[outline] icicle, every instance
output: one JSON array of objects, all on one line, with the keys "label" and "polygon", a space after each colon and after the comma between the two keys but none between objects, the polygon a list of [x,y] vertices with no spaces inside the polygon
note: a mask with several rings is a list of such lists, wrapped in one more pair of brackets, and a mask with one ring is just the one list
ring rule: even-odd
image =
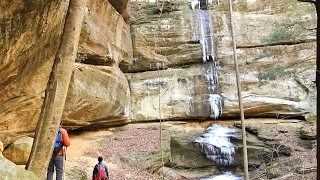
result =
[{"label": "icicle", "polygon": [[190,5],[192,10],[194,11],[195,9],[199,9],[199,0],[195,0],[191,2]]},{"label": "icicle", "polygon": [[209,98],[208,100],[210,104],[211,108],[211,113],[210,117],[215,118],[215,119],[219,117],[222,113],[222,107],[221,96],[218,94],[209,94]]},{"label": "icicle", "polygon": [[208,5],[212,4],[212,0],[193,0],[190,4],[192,10],[193,24],[194,29],[193,32],[193,41],[199,41],[201,45],[202,53],[202,61],[205,63],[209,61],[213,63],[212,64],[204,76],[205,79],[208,85],[207,89],[208,91],[209,97],[207,101],[210,105],[211,112],[210,117],[216,119],[222,114],[222,99],[218,93],[218,77],[220,68],[215,60],[214,55],[214,38],[212,25],[210,12],[208,10]]},{"label": "icicle", "polygon": [[213,124],[208,128],[206,133],[196,139],[195,142],[198,143],[201,150],[206,156],[209,159],[217,163],[218,164],[226,166],[232,165],[234,161],[233,155],[235,152],[237,148],[230,141],[230,137],[239,138],[241,138],[241,134],[237,130],[223,127],[223,126],[217,124]]}]

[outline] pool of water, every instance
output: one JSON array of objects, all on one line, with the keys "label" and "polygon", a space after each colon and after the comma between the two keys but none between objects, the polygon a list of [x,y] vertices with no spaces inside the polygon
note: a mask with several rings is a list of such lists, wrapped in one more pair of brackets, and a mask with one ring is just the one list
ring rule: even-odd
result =
[{"label": "pool of water", "polygon": [[242,177],[236,176],[234,175],[230,172],[226,172],[223,174],[219,175],[206,178],[199,179],[202,180],[244,180],[244,178]]}]

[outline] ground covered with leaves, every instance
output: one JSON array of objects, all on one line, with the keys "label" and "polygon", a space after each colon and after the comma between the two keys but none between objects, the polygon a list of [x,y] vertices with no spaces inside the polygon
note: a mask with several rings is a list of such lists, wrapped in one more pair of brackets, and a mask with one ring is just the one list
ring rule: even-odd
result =
[{"label": "ground covered with leaves", "polygon": [[[137,165],[132,167],[133,162],[125,162],[128,160],[123,158],[123,155],[130,154],[136,154],[149,152],[160,151],[161,147],[160,134],[159,128],[151,128],[159,125],[155,122],[154,125],[139,124],[88,132],[74,133],[70,133],[71,145],[67,150],[66,173],[66,179],[91,179],[93,168],[97,161],[98,156],[102,156],[110,171],[110,178],[114,180],[157,180],[162,178],[158,175],[154,174],[153,170],[148,169],[141,169],[143,163],[143,159],[135,159]],[[280,144],[273,149],[275,153],[280,146],[286,146],[291,148],[292,152],[290,156],[277,155],[277,153],[272,154],[271,161],[255,169],[250,169],[249,175],[251,179],[257,179],[264,180],[273,179],[296,180],[300,179],[311,180],[316,180],[316,169],[317,165],[316,158],[316,149],[315,140],[301,140],[300,136],[298,131],[291,131],[285,124],[281,126],[273,123],[264,123],[259,125],[263,129],[272,129],[272,134],[267,134],[275,139],[279,140]],[[307,123],[303,126],[305,131],[309,131],[311,135],[316,133],[316,129],[315,123]]]}]

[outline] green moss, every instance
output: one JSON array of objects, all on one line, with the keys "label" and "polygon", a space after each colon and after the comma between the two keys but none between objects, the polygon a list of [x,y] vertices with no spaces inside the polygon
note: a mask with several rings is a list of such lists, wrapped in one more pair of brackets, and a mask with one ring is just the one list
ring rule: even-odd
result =
[{"label": "green moss", "polygon": [[281,163],[275,163],[271,165],[266,168],[267,170],[271,170],[271,169],[280,167],[281,165]]},{"label": "green moss", "polygon": [[239,11],[242,12],[246,12],[248,9],[247,5],[247,1],[245,0],[239,0],[237,3],[238,6],[239,4]]},{"label": "green moss", "polygon": [[[287,7],[287,9],[283,9],[286,17],[283,19],[279,18],[273,22],[269,22],[269,25],[273,27],[273,32],[267,37],[261,40],[262,43],[268,44],[272,44],[280,42],[289,42],[294,41],[305,38],[307,32],[308,33],[307,29],[316,27],[316,18],[308,17],[307,15],[317,14],[314,6],[309,3],[303,3],[292,0],[282,0],[282,1],[278,3],[284,4],[283,6]],[[311,30],[310,33],[314,33]]]},{"label": "green moss", "polygon": [[289,11],[291,14],[292,15],[302,16],[306,14],[307,13],[316,13],[316,11],[315,6],[310,3],[302,2],[298,2],[295,0],[283,0],[287,7],[289,7]]},{"label": "green moss", "polygon": [[317,116],[315,115],[310,115],[306,117],[306,121],[309,122],[315,122],[317,120]]},{"label": "green moss", "polygon": [[274,174],[271,172],[275,169],[280,167],[282,165],[279,163],[276,163],[272,164],[270,166],[266,167],[266,173],[269,174]]},{"label": "green moss", "polygon": [[288,77],[295,75],[296,71],[294,70],[286,70],[286,67],[282,67],[278,66],[280,67],[268,67],[262,70],[258,75],[258,77],[259,81],[266,80],[276,80],[277,78]]},{"label": "green moss", "polygon": [[275,22],[271,25],[275,27],[274,28],[273,32],[267,37],[261,40],[263,44],[270,44],[278,42],[285,41],[285,42],[294,40],[296,37],[295,31],[291,31],[296,24],[296,22],[284,22],[278,23],[280,22]]}]

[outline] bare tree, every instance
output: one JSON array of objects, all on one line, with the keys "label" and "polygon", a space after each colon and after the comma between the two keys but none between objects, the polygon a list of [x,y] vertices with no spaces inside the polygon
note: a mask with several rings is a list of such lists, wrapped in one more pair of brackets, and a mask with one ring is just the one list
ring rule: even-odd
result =
[{"label": "bare tree", "polygon": [[314,5],[315,4],[317,12],[317,18],[318,16],[317,23],[317,58],[316,72],[316,77],[317,95],[317,179],[320,179],[320,133],[319,135],[320,129],[320,107],[319,109],[320,101],[320,52],[320,42],[319,38],[320,32],[319,26],[320,22],[319,16],[320,17],[320,4],[319,0],[317,1],[319,2],[313,1]]},{"label": "bare tree", "polygon": [[245,180],[249,180],[248,164],[247,145],[246,138],[245,121],[243,105],[242,100],[241,85],[238,64],[237,60],[236,47],[235,35],[234,30],[233,13],[232,8],[232,4],[231,0],[229,0],[229,8],[230,16],[231,32],[232,36],[233,52],[233,56],[235,65],[236,77],[238,93],[239,105],[241,120],[241,126],[243,150],[243,156],[244,174],[244,178]]},{"label": "bare tree", "polygon": [[316,66],[316,77],[317,95],[317,137],[317,179],[319,180],[320,178],[320,136],[320,107],[319,109],[320,101],[320,52],[320,42],[319,38],[320,34],[320,28],[319,30],[320,21],[319,16],[320,18],[320,1],[314,0],[299,0],[297,1],[305,2],[309,2],[314,4],[316,8],[317,14],[317,47]]},{"label": "bare tree", "polygon": [[63,111],[68,90],[70,79],[73,71],[80,35],[87,0],[70,0],[62,37],[61,43],[58,50],[49,79],[45,93],[44,101],[37,125],[33,144],[30,156],[25,169],[33,171],[41,180],[45,178],[46,171],[52,155],[53,147],[57,131],[59,126]]}]

